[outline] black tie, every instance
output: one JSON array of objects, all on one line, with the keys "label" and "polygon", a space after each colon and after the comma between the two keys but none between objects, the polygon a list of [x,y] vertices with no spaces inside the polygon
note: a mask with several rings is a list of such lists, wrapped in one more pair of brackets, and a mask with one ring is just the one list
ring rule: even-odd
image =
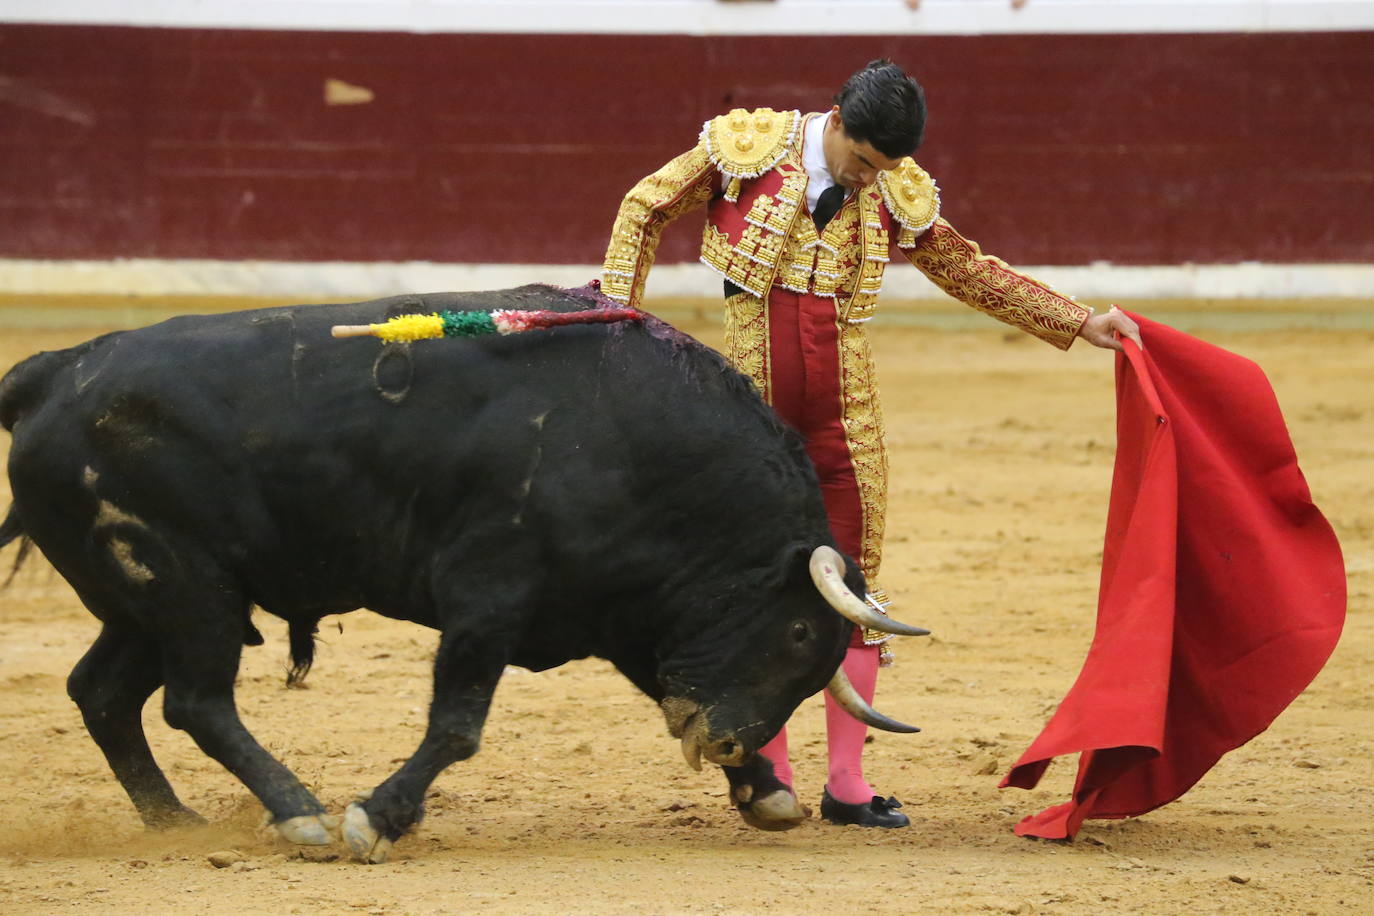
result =
[{"label": "black tie", "polygon": [[815,209],[813,213],[813,218],[818,231],[823,230],[828,223],[839,210],[846,196],[846,191],[843,186],[836,184],[823,191],[820,195]]}]

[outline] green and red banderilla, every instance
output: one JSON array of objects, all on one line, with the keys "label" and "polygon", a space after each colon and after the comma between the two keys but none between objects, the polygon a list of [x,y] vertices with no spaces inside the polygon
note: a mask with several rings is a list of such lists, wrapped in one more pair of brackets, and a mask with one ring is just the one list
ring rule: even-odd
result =
[{"label": "green and red banderilla", "polygon": [[567,325],[643,320],[643,313],[631,308],[597,308],[570,312],[539,310],[444,311],[427,314],[401,315],[379,324],[333,326],[331,333],[335,337],[375,336],[389,342],[411,341],[445,337],[467,337],[494,334],[504,335]]}]

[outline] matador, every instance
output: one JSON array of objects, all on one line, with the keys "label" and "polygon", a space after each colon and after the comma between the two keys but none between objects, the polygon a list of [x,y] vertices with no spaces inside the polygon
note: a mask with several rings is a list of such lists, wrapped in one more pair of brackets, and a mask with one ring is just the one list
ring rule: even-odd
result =
[{"label": "matador", "polygon": [[[888,468],[879,398],[866,324],[875,314],[887,262],[897,252],[956,299],[1064,350],[1081,334],[1100,346],[1118,346],[1111,331],[1130,332],[1130,320],[1115,309],[1090,321],[1094,311],[983,252],[943,219],[937,183],[909,156],[919,144],[925,121],[924,94],[914,80],[889,61],[875,61],[851,77],[828,113],[737,109],[705,122],[696,145],[632,187],[616,218],[603,268],[602,291],[618,301],[637,307],[665,224],[687,212],[707,207],[700,261],[725,278],[725,354],[785,420],[801,433],[818,475],[836,545],[860,564],[873,605],[885,609],[889,599],[878,584],[885,519]],[[895,798],[875,795],[862,774],[861,757],[866,728],[826,700],[830,770],[820,809],[829,822],[894,828],[909,823]],[[843,665],[852,683],[871,702],[879,664],[889,660],[884,633],[856,632]],[[783,786],[793,785],[784,731],[763,749]]]}]

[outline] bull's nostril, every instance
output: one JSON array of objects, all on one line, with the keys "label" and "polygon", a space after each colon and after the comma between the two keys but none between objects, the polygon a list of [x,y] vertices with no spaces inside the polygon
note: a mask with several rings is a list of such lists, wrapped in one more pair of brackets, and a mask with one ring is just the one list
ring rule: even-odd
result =
[{"label": "bull's nostril", "polygon": [[736,753],[737,747],[734,741],[724,741],[721,746],[721,751],[724,756],[732,756]]}]

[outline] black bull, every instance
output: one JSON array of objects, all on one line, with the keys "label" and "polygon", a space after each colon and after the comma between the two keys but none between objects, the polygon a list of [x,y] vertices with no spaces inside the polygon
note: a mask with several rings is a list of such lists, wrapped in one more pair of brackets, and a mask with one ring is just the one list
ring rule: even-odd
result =
[{"label": "black bull", "polygon": [[[164,715],[258,796],[287,840],[325,844],[338,820],[248,733],[236,713],[233,688],[242,646],[262,643],[250,617],[255,606],[288,621],[296,676],[309,667],[318,620],[364,607],[440,630],[428,727],[415,754],[344,816],[343,835],[359,857],[380,862],[395,839],[419,822],[426,788],[445,767],[474,755],[495,686],[507,664],[541,670],[590,655],[605,658],[657,703],[694,766],[701,756],[724,766],[736,807],[753,826],[784,830],[804,815],[758,751],[803,700],[832,681],[854,624],[831,608],[857,604],[865,583],[852,562],[818,548],[833,546],[816,479],[799,441],[718,354],[655,320],[407,344],[331,339],[330,327],[444,309],[581,309],[604,303],[593,293],[529,287],[504,292],[415,296],[361,303],[185,317],[31,357],[0,382],[0,422],[14,434],[9,463],[14,503],[0,531],[0,546],[23,535],[35,542],[104,627],[67,682],[88,729],[147,825],[162,826],[200,820],[177,797],[149,751],[140,710],[157,687],[165,687]],[[807,568],[832,557],[839,597],[823,598]],[[856,713],[881,726],[899,727],[859,704]]]}]

